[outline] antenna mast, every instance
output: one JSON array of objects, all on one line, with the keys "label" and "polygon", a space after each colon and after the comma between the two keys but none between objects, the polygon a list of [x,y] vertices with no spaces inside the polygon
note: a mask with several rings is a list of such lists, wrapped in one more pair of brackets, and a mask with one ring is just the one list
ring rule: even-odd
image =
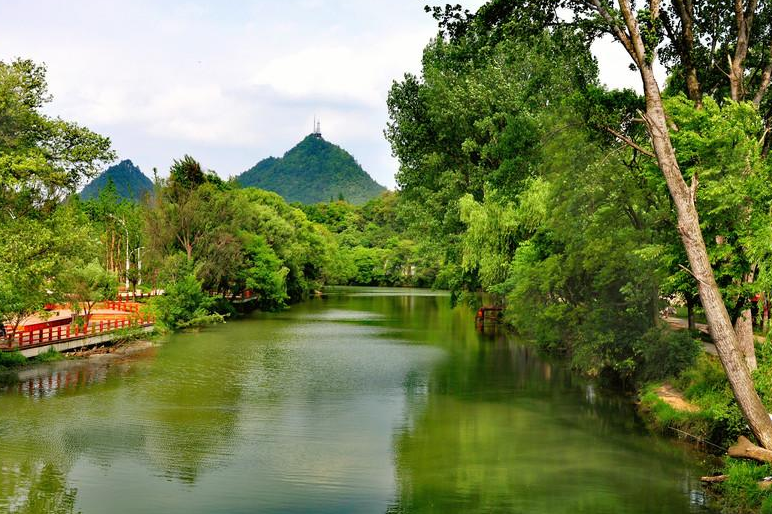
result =
[{"label": "antenna mast", "polygon": [[320,119],[317,119],[315,115],[314,120],[314,129],[312,135],[317,138],[321,139],[322,138],[321,129],[321,123]]}]

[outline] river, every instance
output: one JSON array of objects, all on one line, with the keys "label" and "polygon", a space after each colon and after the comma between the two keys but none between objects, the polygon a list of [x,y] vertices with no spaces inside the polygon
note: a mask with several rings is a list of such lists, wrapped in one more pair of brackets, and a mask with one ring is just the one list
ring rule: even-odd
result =
[{"label": "river", "polygon": [[706,471],[689,448],[645,432],[628,398],[602,392],[558,363],[549,363],[509,336],[484,336],[475,331],[472,311],[450,308],[448,296],[427,291],[383,289],[342,289],[279,313],[259,313],[198,332],[170,335],[158,347],[129,357],[65,362],[25,370],[0,384],[0,512],[49,513],[389,513],[669,513],[708,512],[698,476]]}]

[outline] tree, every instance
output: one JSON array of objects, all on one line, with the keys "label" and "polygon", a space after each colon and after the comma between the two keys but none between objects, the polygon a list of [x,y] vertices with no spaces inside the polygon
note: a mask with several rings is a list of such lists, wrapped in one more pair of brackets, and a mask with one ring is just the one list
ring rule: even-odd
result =
[{"label": "tree", "polygon": [[85,178],[93,177],[105,163],[114,159],[114,154],[110,149],[110,140],[98,135],[79,125],[56,118],[51,118],[41,113],[41,109],[50,99],[45,78],[45,68],[28,60],[17,60],[10,63],[0,62],[0,206],[0,221],[25,216],[37,217],[51,213],[67,194],[73,193]]},{"label": "tree", "polygon": [[[701,300],[716,347],[737,401],[752,431],[761,445],[766,448],[772,448],[772,423],[756,391],[748,368],[739,347],[739,341],[715,278],[703,236],[696,204],[699,177],[693,176],[689,185],[682,174],[670,135],[670,130],[661,92],[653,71],[657,44],[656,31],[652,30],[659,22],[661,12],[657,0],[651,0],[649,8],[634,12],[630,0],[618,0],[618,9],[612,7],[602,0],[572,1],[578,13],[589,13],[598,17],[605,31],[609,32],[626,51],[639,71],[646,101],[646,108],[643,117],[660,170],[663,174],[676,210],[679,230],[690,265],[690,270],[697,282]],[[739,20],[738,47],[745,44],[743,37],[747,21]],[[755,6],[754,0],[750,0],[749,8]]]},{"label": "tree", "polygon": [[68,269],[58,277],[59,282],[59,289],[76,307],[78,315],[82,309],[87,324],[90,318],[91,312],[96,303],[116,297],[118,290],[118,280],[116,275],[104,269],[98,261],[94,260],[84,266],[77,263],[70,263]]},{"label": "tree", "polygon": [[12,325],[14,333],[23,320],[43,309],[44,305],[61,298],[61,291],[54,286],[58,277],[67,270],[65,262],[77,256],[89,257],[95,254],[95,248],[84,219],[68,204],[59,207],[49,219],[39,220],[23,217],[0,224],[0,321]]},{"label": "tree", "polygon": [[51,285],[62,269],[65,261],[75,255],[89,257],[94,248],[89,237],[87,222],[70,203],[62,203],[66,195],[71,194],[84,179],[95,175],[104,163],[114,159],[109,140],[73,123],[41,114],[41,109],[49,100],[44,67],[27,60],[18,60],[8,64],[0,61],[0,318],[17,328],[19,323],[55,298],[56,291],[50,291]]},{"label": "tree", "polygon": [[240,274],[240,278],[243,283],[243,288],[251,292],[260,307],[267,310],[274,310],[284,307],[285,303],[289,298],[286,291],[286,279],[289,269],[283,266],[280,260],[262,236],[244,233],[246,258],[247,263]]},{"label": "tree", "polygon": [[153,305],[157,321],[162,327],[173,330],[214,322],[223,322],[223,317],[212,313],[215,298],[209,296],[202,290],[201,282],[197,280],[193,273],[189,272],[177,278],[178,280],[166,286],[164,295],[155,298]]},{"label": "tree", "polygon": [[[740,407],[759,443],[766,447],[772,447],[772,424],[757,394],[713,268],[713,261],[706,245],[697,209],[699,173],[691,175],[682,172],[670,132],[678,129],[667,116],[662,94],[653,74],[653,64],[666,35],[662,28],[664,7],[656,0],[639,9],[628,0],[618,0],[615,7],[607,0],[567,0],[540,2],[525,0],[492,0],[474,15],[453,7],[434,11],[451,35],[449,41],[442,35],[433,46],[451,48],[444,61],[450,71],[459,75],[485,58],[498,41],[529,41],[549,27],[554,38],[565,34],[564,27],[583,36],[585,44],[603,34],[610,34],[628,53],[640,75],[645,104],[638,115],[621,119],[622,127],[606,124],[603,131],[633,148],[634,159],[641,155],[655,159],[671,199],[680,238],[721,360]],[[732,50],[729,92],[737,100],[742,100],[746,82],[745,70],[753,28],[759,19],[768,19],[766,12],[757,18],[757,1],[723,3],[716,9],[709,3],[672,2],[673,9],[681,8],[681,33],[665,44],[676,50],[670,55],[687,56],[686,52],[709,41],[725,55],[727,50]],[[433,154],[422,151],[422,146],[436,140],[450,148],[448,154],[459,151],[457,141],[441,139],[446,134],[456,134],[446,127],[465,127],[464,122],[431,126],[433,113],[427,100],[431,94],[418,79],[408,77],[402,88],[394,89],[391,102],[399,107],[392,117],[398,126],[406,128],[390,139],[402,164],[400,172],[418,185],[413,192],[434,191],[441,184],[453,183],[454,174],[434,174],[433,169],[442,170],[444,152],[440,149]],[[629,136],[639,121],[647,134],[651,149]],[[698,19],[710,21],[719,27],[703,32],[690,23]],[[471,177],[463,160],[458,159],[453,164],[456,176]],[[587,102],[597,103],[591,82],[581,89]],[[769,82],[761,73],[748,78],[749,84],[760,77],[759,91],[765,91]],[[557,7],[567,7],[573,10],[573,17],[557,14]],[[691,76],[689,89],[698,105],[700,101]],[[466,181],[476,201],[483,200],[473,190],[477,183]],[[700,68],[698,61],[689,62],[683,57],[682,65]],[[743,218],[755,218],[753,210],[747,209]],[[578,61],[578,69],[592,69],[583,61]],[[481,110],[473,101],[468,103],[470,110]],[[517,85],[516,73],[506,78]],[[759,34],[769,34],[765,23]],[[703,66],[712,72],[717,66]]]}]

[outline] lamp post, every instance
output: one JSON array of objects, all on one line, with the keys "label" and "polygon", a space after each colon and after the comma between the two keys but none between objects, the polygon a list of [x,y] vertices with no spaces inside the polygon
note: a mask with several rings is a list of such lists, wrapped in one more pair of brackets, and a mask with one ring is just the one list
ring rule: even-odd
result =
[{"label": "lamp post", "polygon": [[124,220],[115,216],[109,213],[108,216],[121,223],[126,233],[126,249],[125,282],[125,288],[128,293],[129,287],[129,275],[128,277],[130,263],[129,256],[129,234],[127,226]]},{"label": "lamp post", "polygon": [[137,247],[132,251],[132,255],[135,251],[137,254],[137,261],[138,277],[137,286],[140,286],[142,283],[141,270],[142,272],[141,250],[145,248],[146,247]]}]

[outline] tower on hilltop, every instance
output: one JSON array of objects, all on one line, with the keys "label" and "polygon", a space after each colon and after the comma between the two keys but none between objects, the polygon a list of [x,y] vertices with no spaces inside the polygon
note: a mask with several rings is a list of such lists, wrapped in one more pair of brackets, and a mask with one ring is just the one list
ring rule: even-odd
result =
[{"label": "tower on hilltop", "polygon": [[314,123],[312,135],[317,138],[321,139],[322,138],[321,127],[321,121],[315,118],[314,116]]}]

